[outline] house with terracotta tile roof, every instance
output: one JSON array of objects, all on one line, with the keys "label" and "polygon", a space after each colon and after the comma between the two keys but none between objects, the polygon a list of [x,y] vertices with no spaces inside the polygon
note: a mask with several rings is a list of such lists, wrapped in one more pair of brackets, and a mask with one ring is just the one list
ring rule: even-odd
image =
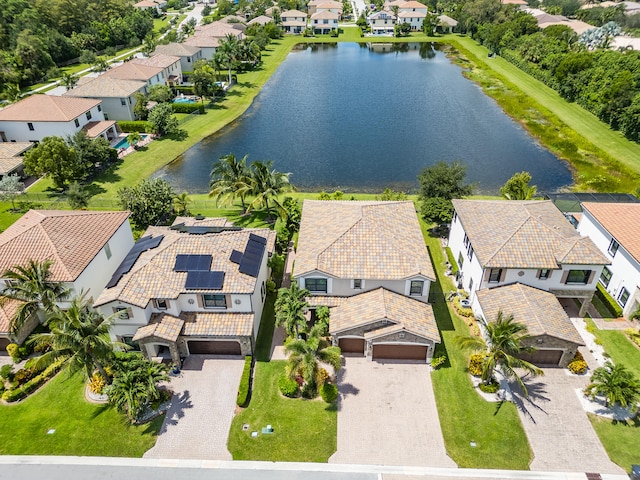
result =
[{"label": "house with terracotta tile roof", "polygon": [[599,277],[599,282],[618,303],[623,310],[623,314],[627,319],[640,305],[640,239],[638,235],[640,231],[640,203],[606,203],[584,202],[582,206],[583,212],[577,228],[580,234],[588,236],[605,256],[610,260],[610,264],[604,267]]},{"label": "house with terracotta tile roof", "polygon": [[135,93],[147,94],[147,83],[143,81],[117,79],[101,76],[94,78],[90,78],[80,83],[74,88],[64,93],[62,97],[68,97],[94,99],[100,100],[105,120],[124,120],[129,121],[136,120],[134,109],[136,102]]},{"label": "house with terracotta tile roof", "polygon": [[[3,273],[17,265],[25,265],[31,260],[42,261],[51,260],[51,281],[61,283],[71,291],[71,297],[82,294],[91,301],[99,296],[114,272],[134,244],[132,232],[128,221],[129,211],[86,211],[30,210],[2,233],[0,233],[0,287],[4,288]],[[7,338],[8,327],[0,321],[0,337]],[[61,302],[63,308],[66,302]]]},{"label": "house with terracotta tile roof", "polygon": [[515,321],[526,326],[529,338],[523,342],[524,346],[536,348],[532,353],[520,353],[519,357],[538,366],[565,367],[571,362],[579,346],[583,346],[584,342],[565,311],[553,293],[519,283],[515,283],[495,288],[484,289],[477,291],[478,307],[478,315],[488,322],[493,321],[501,311],[504,316],[512,315]]},{"label": "house with terracotta tile roof", "polygon": [[[322,201],[304,200],[293,275],[300,286],[310,291],[309,303],[312,309],[322,305],[332,307],[330,330],[336,343],[347,353],[365,355],[370,359],[395,357],[429,360],[433,352],[433,344],[439,342],[439,337],[420,328],[431,329],[431,308],[427,303],[431,281],[435,281],[435,275],[421,231],[413,202],[347,201]],[[372,315],[365,320],[356,315],[348,322],[350,314],[344,313],[344,323],[334,322],[334,312],[350,312],[354,309],[359,310],[373,302],[378,302],[372,307]],[[421,327],[412,323],[408,318],[419,318],[426,323]],[[380,329],[396,325],[394,332]],[[374,349],[375,344],[394,346]]]},{"label": "house with terracotta tile roof", "polygon": [[276,233],[271,230],[234,227],[224,219],[208,219],[178,218],[171,227],[150,227],[130,251],[93,305],[105,314],[120,313],[111,330],[112,338],[138,345],[148,358],[163,357],[178,363],[180,358],[193,354],[206,354],[247,355],[252,354],[266,296],[266,283],[269,274],[268,259],[274,250]]},{"label": "house with terracotta tile roof", "polygon": [[308,6],[310,16],[317,12],[328,11],[341,15],[343,11],[343,7],[342,3],[331,0],[323,0],[325,1],[317,2]]},{"label": "house with terracotta tile roof", "polygon": [[178,85],[182,84],[182,70],[180,57],[158,53],[150,57],[135,58],[131,60],[131,63],[161,68],[163,69],[163,75],[166,80],[168,86]]},{"label": "house with terracotta tile roof", "polygon": [[307,14],[298,10],[288,10],[281,12],[281,26],[285,33],[294,34],[301,34],[305,30],[307,23]]},{"label": "house with terracotta tile roof", "polygon": [[311,15],[310,20],[310,25],[314,32],[320,34],[327,34],[334,30],[338,30],[338,21],[341,15],[330,10],[321,10]]},{"label": "house with terracotta tile roof", "polygon": [[167,84],[168,79],[165,76],[165,71],[164,67],[154,66],[146,64],[142,64],[129,61],[112,68],[101,74],[103,78],[136,81],[141,81],[146,83],[147,87],[158,84]]},{"label": "house with terracotta tile roof", "polygon": [[179,57],[180,59],[181,72],[193,72],[193,64],[197,61],[203,58],[201,49],[199,47],[182,43],[172,43],[165,45],[157,45],[153,55],[160,54]]},{"label": "house with terracotta tile roof", "polygon": [[383,10],[374,13],[368,16],[367,20],[373,35],[394,35],[394,29],[397,19],[395,15],[389,11]]},{"label": "house with terracotta tile roof", "polygon": [[[0,110],[0,142],[38,142],[48,136],[55,136],[64,137],[71,136],[81,130],[90,122],[101,121],[105,120],[100,99],[71,98],[36,94],[27,97],[11,105]],[[108,127],[101,134],[106,138]]]},{"label": "house with terracotta tile roof", "polygon": [[17,175],[23,178],[24,174],[23,155],[28,149],[32,148],[34,144],[30,142],[0,142],[0,178],[6,175]]},{"label": "house with terracotta tile roof", "polygon": [[422,31],[423,24],[424,20],[428,13],[427,6],[415,0],[412,0],[399,5],[398,23],[408,23],[411,27],[411,31]]},{"label": "house with terracotta tile roof", "polygon": [[163,0],[155,1],[157,0],[141,0],[132,6],[136,8],[144,11],[149,10],[153,10],[155,14],[162,14],[162,8],[166,7],[167,2]]},{"label": "house with terracotta tile roof", "polygon": [[484,289],[497,287],[518,282],[552,293],[558,298],[573,298],[581,302],[580,315],[584,314],[590,304],[599,277],[603,269],[610,261],[589,238],[578,233],[551,201],[511,201],[467,200],[453,199],[454,213],[448,241],[448,245],[458,265],[458,286],[467,290],[473,309],[477,309],[476,293]]}]

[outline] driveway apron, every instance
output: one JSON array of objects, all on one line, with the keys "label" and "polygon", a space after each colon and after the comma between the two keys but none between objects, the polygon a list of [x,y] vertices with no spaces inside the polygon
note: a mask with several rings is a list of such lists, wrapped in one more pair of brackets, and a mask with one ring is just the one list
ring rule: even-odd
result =
[{"label": "driveway apron", "polygon": [[232,460],[232,456],[227,449],[228,434],[234,414],[238,387],[244,365],[244,359],[240,357],[228,357],[204,355],[193,355],[186,358],[180,377],[172,377],[170,387],[175,393],[154,447],[144,454],[144,458],[193,459]]},{"label": "driveway apron", "polygon": [[412,363],[388,361],[382,362],[370,362],[363,358],[347,357],[338,376],[339,398],[337,452],[328,460],[332,463],[369,464],[447,467],[456,467],[455,463],[447,456],[438,417],[430,374],[430,367],[423,363]]}]

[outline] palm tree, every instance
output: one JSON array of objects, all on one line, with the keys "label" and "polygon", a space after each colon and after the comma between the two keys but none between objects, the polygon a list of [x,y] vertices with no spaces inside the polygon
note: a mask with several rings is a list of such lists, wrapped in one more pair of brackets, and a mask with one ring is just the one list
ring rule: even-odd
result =
[{"label": "palm tree", "polygon": [[106,390],[109,399],[109,403],[116,407],[120,412],[125,412],[127,416],[132,422],[136,420],[142,411],[147,400],[147,388],[145,384],[139,381],[139,377],[137,371],[133,370],[131,371],[125,371],[119,374],[115,377],[111,386]]},{"label": "palm tree", "polygon": [[624,407],[635,404],[640,398],[640,381],[629,371],[621,364],[615,365],[608,361],[605,366],[596,369],[590,380],[590,384],[585,388],[585,393],[592,398],[601,395],[605,397],[606,406],[612,405],[617,403]]},{"label": "palm tree", "polygon": [[110,327],[117,314],[106,318],[100,313],[90,307],[89,302],[82,296],[73,298],[68,309],[64,310],[57,307],[49,317],[50,332],[33,335],[29,342],[40,347],[51,348],[36,361],[38,366],[47,366],[60,359],[65,359],[67,367],[72,372],[79,370],[84,370],[86,377],[90,378],[94,370],[98,370],[108,384],[112,382],[104,367],[115,347],[125,349],[129,348],[126,344],[112,341],[109,334]]},{"label": "palm tree", "polygon": [[94,65],[92,69],[93,72],[103,72],[109,69],[109,63],[105,57],[101,56],[100,56],[95,59]]},{"label": "palm tree", "polygon": [[10,332],[15,335],[30,317],[42,307],[46,313],[52,313],[58,301],[63,300],[68,296],[69,291],[62,283],[51,281],[52,271],[51,273],[52,260],[46,260],[42,262],[31,259],[26,266],[17,265],[6,271],[1,275],[5,279],[6,286],[0,293],[5,297],[17,300],[21,302],[10,324]]},{"label": "palm tree", "polygon": [[239,197],[242,203],[243,215],[247,209],[245,202],[245,198],[251,189],[250,177],[250,173],[246,164],[248,156],[246,154],[240,161],[231,153],[220,158],[213,168],[211,174],[211,189],[209,193],[209,197],[216,197],[216,204],[220,201],[224,203],[233,203],[234,200]]},{"label": "palm tree", "polygon": [[238,38],[232,34],[227,34],[226,38],[220,42],[217,52],[219,52],[225,63],[228,69],[228,82],[230,86],[232,82],[232,69],[236,62],[240,53],[240,44]]},{"label": "palm tree", "polygon": [[506,316],[499,310],[495,321],[487,323],[483,321],[486,333],[486,339],[477,336],[457,337],[455,342],[459,347],[476,351],[486,351],[481,377],[484,384],[492,382],[494,370],[499,369],[506,378],[514,378],[522,390],[525,396],[529,395],[521,377],[516,373],[516,369],[522,369],[534,376],[543,375],[543,371],[531,363],[519,358],[515,355],[536,351],[533,347],[524,347],[524,342],[530,337],[527,332],[527,327],[520,323],[515,322],[513,315]]},{"label": "palm tree", "polygon": [[126,139],[130,146],[131,145],[135,150],[138,143],[139,143],[142,138],[139,132],[132,132],[127,135]]},{"label": "palm tree", "polygon": [[294,280],[289,288],[281,288],[278,292],[277,298],[275,303],[276,321],[276,326],[284,326],[288,337],[297,338],[301,332],[306,332],[307,328],[307,320],[305,316],[305,312],[309,305],[306,299],[310,292],[306,289],[301,289]]},{"label": "palm tree", "polygon": [[321,326],[319,325],[313,327],[307,340],[299,339],[291,339],[285,343],[285,352],[290,354],[288,362],[289,374],[291,379],[300,374],[305,381],[309,390],[315,392],[322,386],[323,378],[321,374],[321,363],[330,364],[336,373],[341,368],[341,352],[339,347],[334,346],[330,346],[326,340],[320,336],[320,330]]},{"label": "palm tree", "polygon": [[192,204],[192,199],[188,196],[187,192],[183,192],[173,198],[173,204],[174,210],[178,215],[189,216],[189,212],[188,207],[191,202]]},{"label": "palm tree", "polygon": [[271,208],[270,201],[274,204],[276,208],[281,215],[286,215],[286,211],[277,198],[280,194],[295,190],[295,187],[289,183],[289,179],[290,173],[282,173],[272,169],[272,160],[265,162],[253,162],[251,176],[251,193],[256,196],[249,206],[248,211],[255,209],[257,207],[264,206],[269,217]]},{"label": "palm tree", "polygon": [[76,87],[78,83],[78,76],[71,73],[66,72],[62,74],[61,79],[58,83],[63,86],[68,90],[70,90]]},{"label": "palm tree", "polygon": [[5,84],[2,94],[2,98],[10,103],[14,103],[20,100],[22,96],[22,93],[19,84],[15,83],[16,84]]}]

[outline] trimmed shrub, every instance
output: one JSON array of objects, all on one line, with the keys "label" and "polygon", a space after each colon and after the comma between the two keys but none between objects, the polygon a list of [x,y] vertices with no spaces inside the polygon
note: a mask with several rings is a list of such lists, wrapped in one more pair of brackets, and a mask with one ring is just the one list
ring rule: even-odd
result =
[{"label": "trimmed shrub", "polygon": [[479,388],[482,392],[487,393],[495,393],[497,392],[499,388],[499,384],[497,382],[493,381],[492,382],[488,384],[480,383]]},{"label": "trimmed shrub", "polygon": [[286,374],[282,374],[278,380],[278,386],[282,394],[287,397],[292,398],[296,397],[300,394],[298,385],[296,381],[289,378]]},{"label": "trimmed shrub", "polygon": [[612,315],[616,317],[621,317],[623,312],[621,307],[605,289],[599,282],[595,294],[609,310]]},{"label": "trimmed shrub", "polygon": [[36,376],[36,372],[29,368],[22,368],[15,373],[13,380],[19,384],[23,384],[29,381]]},{"label": "trimmed shrub", "polygon": [[243,372],[239,385],[236,403],[239,407],[246,407],[250,399],[251,374],[252,370],[252,356],[245,356],[245,362]]},{"label": "trimmed shrub", "polygon": [[334,402],[337,398],[338,394],[338,390],[337,386],[333,384],[326,383],[322,385],[320,390],[320,394],[322,398],[325,402],[330,404]]},{"label": "trimmed shrub", "polygon": [[106,385],[106,381],[100,373],[94,373],[91,378],[89,384],[89,388],[92,393],[97,394],[102,394],[103,390]]},{"label": "trimmed shrub", "polygon": [[8,364],[7,365],[3,365],[0,369],[0,378],[3,380],[13,381],[13,366]]},{"label": "trimmed shrub", "polygon": [[187,95],[194,95],[194,90],[192,86],[177,86],[173,87],[177,94],[181,93]]},{"label": "trimmed shrub", "polygon": [[172,113],[180,113],[189,114],[193,113],[197,110],[202,115],[205,111],[204,105],[201,103],[196,104],[192,103],[172,103]]},{"label": "trimmed shrub", "polygon": [[456,296],[453,302],[457,312],[460,316],[467,317],[472,317],[474,316],[473,309],[469,308],[462,307],[460,302],[461,298],[460,296]]},{"label": "trimmed shrub", "polygon": [[630,328],[624,331],[628,338],[634,343],[638,346],[640,347],[640,332],[634,329]]},{"label": "trimmed shrub", "polygon": [[459,268],[457,263],[449,246],[445,250],[447,255],[448,261],[451,266],[451,271],[454,276],[459,272]]},{"label": "trimmed shrub", "polygon": [[482,373],[482,369],[486,354],[482,353],[475,353],[470,356],[469,365],[468,369],[470,374],[474,376],[480,376]]},{"label": "trimmed shrub", "polygon": [[10,343],[6,348],[7,353],[9,354],[14,362],[19,362],[21,359],[18,345],[14,343]]},{"label": "trimmed shrub", "polygon": [[41,373],[17,388],[5,391],[2,395],[2,399],[7,402],[14,402],[23,398],[37,389],[47,380],[56,374],[60,369],[64,363],[64,358],[52,364]]},{"label": "trimmed shrub", "polygon": [[447,359],[447,354],[443,354],[432,358],[431,364],[432,368],[436,369],[445,363],[446,363]]},{"label": "trimmed shrub", "polygon": [[130,133],[134,132],[143,133],[153,133],[153,128],[150,122],[146,121],[117,121],[118,125],[123,132]]}]

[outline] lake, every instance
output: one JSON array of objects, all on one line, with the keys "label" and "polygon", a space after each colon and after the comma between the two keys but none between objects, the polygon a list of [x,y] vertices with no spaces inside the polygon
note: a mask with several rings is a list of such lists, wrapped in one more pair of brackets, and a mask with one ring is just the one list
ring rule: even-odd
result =
[{"label": "lake", "polygon": [[239,157],[249,154],[249,161],[272,160],[277,171],[292,172],[290,181],[300,189],[315,191],[380,192],[387,187],[404,191],[416,191],[417,175],[423,168],[441,160],[450,161],[459,160],[467,165],[467,179],[478,184],[478,193],[495,193],[513,173],[525,170],[530,172],[540,192],[553,192],[572,183],[571,175],[566,163],[557,159],[508,116],[475,84],[464,77],[459,66],[452,64],[437,44],[425,43],[397,44],[372,44],[338,43],[296,47],[268,81],[247,112],[236,121],[193,147],[175,161],[154,174],[170,181],[176,190],[197,193],[207,192],[210,172],[213,164],[221,156],[232,153]]}]

